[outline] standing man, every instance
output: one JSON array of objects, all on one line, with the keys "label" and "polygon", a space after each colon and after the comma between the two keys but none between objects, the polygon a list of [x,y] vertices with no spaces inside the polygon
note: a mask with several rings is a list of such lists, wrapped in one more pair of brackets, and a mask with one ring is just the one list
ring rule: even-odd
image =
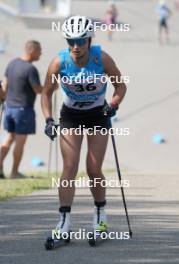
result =
[{"label": "standing man", "polygon": [[169,5],[167,5],[165,0],[160,0],[156,10],[159,16],[159,42],[162,43],[162,33],[165,33],[167,43],[168,41],[169,43],[169,33],[168,20],[172,13],[168,6]]},{"label": "standing man", "polygon": [[[115,25],[117,22],[116,20],[118,15],[118,11],[114,1],[109,1],[108,7],[105,14],[105,17],[104,21],[108,27],[110,26],[115,27]],[[113,32],[109,27],[108,32],[108,40],[110,40],[111,42],[112,38],[112,34]]]},{"label": "standing man", "polygon": [[13,59],[8,65],[6,69],[5,74],[2,85],[2,89],[6,97],[5,105],[4,120],[4,127],[8,133],[7,138],[0,148],[0,178],[4,178],[3,167],[3,162],[13,142],[15,142],[15,145],[13,153],[13,164],[10,176],[12,178],[20,178],[25,176],[18,172],[18,170],[22,157],[25,143],[26,143],[28,133],[29,134],[35,134],[35,129],[36,131],[34,104],[36,97],[36,95],[42,93],[42,87],[40,81],[38,72],[36,68],[32,63],[34,61],[38,61],[40,57],[41,53],[41,46],[39,42],[34,40],[29,40],[25,45],[25,52],[21,57]]}]

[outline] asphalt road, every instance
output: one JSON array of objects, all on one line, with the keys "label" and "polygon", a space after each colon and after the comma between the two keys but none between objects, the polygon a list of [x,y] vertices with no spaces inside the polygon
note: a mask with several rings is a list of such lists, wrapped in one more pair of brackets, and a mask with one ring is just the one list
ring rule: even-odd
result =
[{"label": "asphalt road", "polygon": [[[81,264],[100,263],[126,263],[130,264],[135,263],[149,264],[159,263],[166,264],[170,263],[174,264],[179,262],[178,247],[179,243],[178,230],[179,226],[178,219],[178,201],[179,197],[178,192],[175,187],[179,182],[177,174],[173,182],[165,180],[171,175],[163,175],[164,180],[161,184],[160,177],[141,175],[127,175],[123,178],[130,181],[130,188],[125,188],[126,197],[131,224],[133,232],[133,238],[130,240],[118,239],[104,241],[95,248],[90,247],[86,239],[73,239],[69,245],[50,251],[44,250],[44,243],[46,238],[52,229],[54,229],[58,221],[58,202],[56,189],[45,191],[36,192],[31,195],[14,199],[7,202],[0,202],[0,209],[1,213],[0,222],[0,255],[1,263],[6,264],[18,264],[25,263],[29,264],[38,263],[66,263],[71,264],[77,262]],[[85,232],[91,231],[93,208],[93,202],[88,188],[77,188],[72,213],[72,230],[77,232],[81,229],[85,229]],[[108,188],[107,193],[107,210],[109,226],[109,231],[118,232],[118,237],[121,232],[128,232],[120,191],[118,188]],[[116,173],[107,175],[107,179],[117,179]]]}]

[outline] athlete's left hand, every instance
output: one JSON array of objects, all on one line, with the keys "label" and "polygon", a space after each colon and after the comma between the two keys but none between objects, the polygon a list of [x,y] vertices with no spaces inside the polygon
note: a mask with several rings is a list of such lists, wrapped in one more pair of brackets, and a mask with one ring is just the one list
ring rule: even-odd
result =
[{"label": "athlete's left hand", "polygon": [[118,111],[118,106],[113,106],[112,104],[108,105],[110,104],[106,104],[103,109],[103,111],[104,115],[110,118],[116,115],[117,109]]}]

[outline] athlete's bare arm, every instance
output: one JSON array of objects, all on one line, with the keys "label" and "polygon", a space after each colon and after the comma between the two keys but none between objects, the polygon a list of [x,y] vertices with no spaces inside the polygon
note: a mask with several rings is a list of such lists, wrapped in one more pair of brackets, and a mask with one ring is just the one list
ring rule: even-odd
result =
[{"label": "athlete's bare arm", "polygon": [[120,71],[113,60],[106,52],[102,51],[102,60],[105,73],[110,77],[112,77],[111,80],[115,82],[113,83],[112,83],[115,89],[112,100],[111,99],[111,104],[115,105],[119,105],[123,99],[125,95],[127,89],[125,83],[121,81],[122,82],[118,82],[118,80],[121,80],[121,76],[122,78]]},{"label": "athlete's bare arm", "polygon": [[58,57],[56,57],[50,64],[47,72],[44,87],[42,93],[41,102],[42,110],[45,118],[52,117],[52,95],[54,91],[58,88],[58,82],[53,79],[52,76],[55,75],[58,80],[58,75],[60,68],[60,61]]}]

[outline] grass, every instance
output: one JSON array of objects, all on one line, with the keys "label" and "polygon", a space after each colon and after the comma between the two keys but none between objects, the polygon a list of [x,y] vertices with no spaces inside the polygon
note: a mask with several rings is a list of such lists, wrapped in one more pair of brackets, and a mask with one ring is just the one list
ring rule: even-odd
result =
[{"label": "grass", "polygon": [[[0,201],[4,201],[15,197],[32,193],[34,191],[48,189],[50,189],[52,185],[52,180],[51,182],[52,177],[56,178],[56,174],[55,173],[51,173],[49,177],[48,177],[47,173],[41,172],[37,173],[30,173],[33,174],[33,178],[21,179],[13,179],[15,180],[9,179],[0,179]],[[86,172],[79,172],[77,176],[77,180],[78,178],[86,176]],[[105,174],[113,172],[115,171],[109,169],[104,171],[104,175]]]},{"label": "grass", "polygon": [[[48,177],[47,173],[42,172],[40,173],[30,173],[33,174],[33,178],[19,179],[13,179],[15,180],[9,179],[0,179],[0,201],[4,201],[15,197],[28,194],[38,190],[50,189],[52,185],[51,183],[51,179],[52,177],[57,178],[55,173],[51,173],[49,177]],[[82,177],[86,174],[83,172],[78,173],[77,179],[78,178]]]},{"label": "grass", "polygon": [[48,176],[43,173],[36,173],[32,175],[34,175],[34,178],[20,179],[13,179],[15,180],[9,179],[0,179],[0,201],[6,200],[17,196],[28,194],[34,191],[38,190],[49,189],[51,186],[50,180],[49,180]]}]

